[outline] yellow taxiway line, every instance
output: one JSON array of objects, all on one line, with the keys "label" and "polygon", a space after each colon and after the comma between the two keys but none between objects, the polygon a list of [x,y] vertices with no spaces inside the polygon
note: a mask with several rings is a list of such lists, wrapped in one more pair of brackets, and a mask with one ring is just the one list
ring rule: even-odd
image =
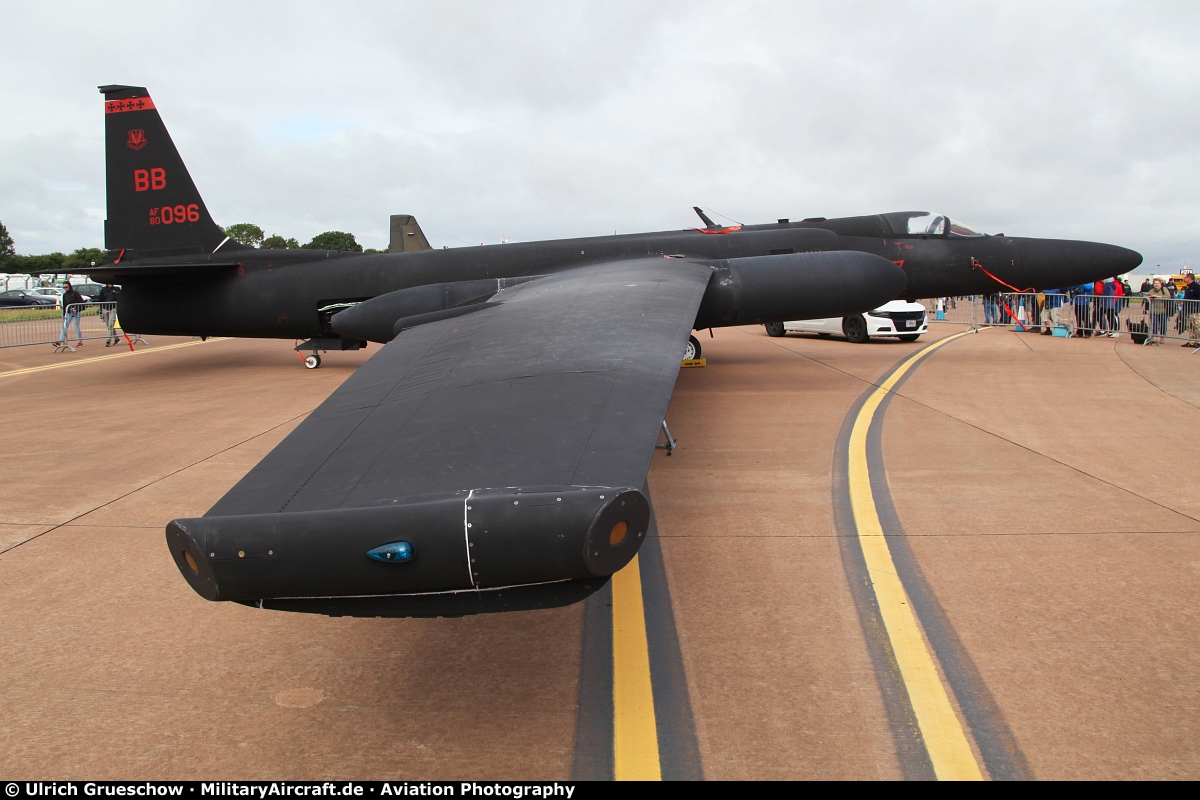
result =
[{"label": "yellow taxiway line", "polygon": [[[0,378],[11,377],[45,371],[89,364],[119,358],[192,346],[205,343],[204,341],[192,341],[176,344],[148,348],[141,351],[131,351],[41,366],[0,372]],[[229,337],[215,337],[207,339],[208,342],[221,341]]]},{"label": "yellow taxiway line", "polygon": [[927,354],[971,332],[967,331],[945,338],[920,350],[901,365],[869,396],[856,417],[849,440],[848,480],[852,511],[863,555],[884,624],[919,727],[936,776],[939,780],[983,780],[982,772],[944,686],[896,569],[879,517],[871,487],[867,453],[867,433],[882,400],[914,365]]},{"label": "yellow taxiway line", "polygon": [[612,577],[614,750],[614,776],[616,780],[661,780],[661,771],[639,562],[636,554],[632,561]]}]

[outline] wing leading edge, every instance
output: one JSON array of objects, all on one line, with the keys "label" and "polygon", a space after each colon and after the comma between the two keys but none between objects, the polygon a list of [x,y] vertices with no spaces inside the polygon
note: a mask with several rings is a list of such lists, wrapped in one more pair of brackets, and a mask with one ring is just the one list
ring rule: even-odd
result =
[{"label": "wing leading edge", "polygon": [[[404,595],[421,599],[396,605],[396,613],[464,613],[491,608],[481,595],[504,598],[497,607],[523,607],[518,596],[536,584],[558,584],[564,603],[579,598],[578,581],[598,586],[635,554],[648,525],[650,507],[641,491],[693,322],[713,268],[704,263],[657,258],[595,265],[504,289],[487,309],[406,330],[364,365],[201,518],[173,521],[166,531],[172,554],[188,582],[205,597],[327,613],[353,613],[329,598],[356,597],[380,613],[380,598]],[[365,552],[393,542],[408,542],[411,561],[383,564]]]}]

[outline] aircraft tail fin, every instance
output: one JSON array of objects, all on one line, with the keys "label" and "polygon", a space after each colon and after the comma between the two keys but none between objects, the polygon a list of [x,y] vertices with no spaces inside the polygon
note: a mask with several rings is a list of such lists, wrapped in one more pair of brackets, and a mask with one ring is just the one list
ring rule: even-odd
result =
[{"label": "aircraft tail fin", "polygon": [[388,253],[409,252],[428,250],[432,248],[420,227],[415,217],[411,215],[390,215],[390,240]]},{"label": "aircraft tail fin", "polygon": [[220,250],[244,249],[241,245],[229,239],[210,215],[145,87],[106,85],[98,88],[104,96],[107,208],[104,243],[114,261],[165,256],[207,254]]}]

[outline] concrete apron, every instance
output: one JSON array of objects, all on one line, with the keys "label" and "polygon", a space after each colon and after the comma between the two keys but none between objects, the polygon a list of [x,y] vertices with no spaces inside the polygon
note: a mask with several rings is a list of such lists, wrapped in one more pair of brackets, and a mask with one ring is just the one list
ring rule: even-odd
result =
[{"label": "concrete apron", "polygon": [[[155,340],[181,348],[0,379],[12,450],[0,469],[5,489],[0,518],[0,637],[6,643],[0,685],[0,771],[61,778],[568,778],[574,761],[584,607],[456,620],[347,620],[272,613],[202,601],[181,581],[162,543],[162,527],[172,517],[200,514],[373,352],[331,354],[319,371],[304,370],[287,342]],[[1036,778],[1197,776],[1196,624],[1198,503],[1179,480],[1197,444],[1194,423],[1200,385],[1183,354],[1111,340],[1061,340],[996,330],[954,341],[920,364],[887,406],[880,443],[892,501],[915,562]],[[833,453],[846,413],[872,382],[930,341],[851,343],[793,335],[776,340],[748,327],[702,335],[709,367],[682,371],[667,419],[681,446],[670,459],[657,454],[649,479],[657,514],[663,565],[704,777],[714,778],[895,778],[911,775],[846,576],[830,498]],[[29,348],[5,351],[0,373],[110,354],[103,347],[55,357]],[[1139,443],[1127,421],[1141,415],[1168,435]]]}]

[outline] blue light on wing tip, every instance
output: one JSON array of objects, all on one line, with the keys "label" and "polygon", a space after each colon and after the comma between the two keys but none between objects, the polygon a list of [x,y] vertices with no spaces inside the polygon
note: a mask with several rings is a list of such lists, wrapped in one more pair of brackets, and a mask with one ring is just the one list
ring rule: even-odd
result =
[{"label": "blue light on wing tip", "polygon": [[367,551],[366,555],[371,559],[387,563],[399,563],[411,561],[415,553],[412,544],[406,541],[398,541],[379,546]]}]

